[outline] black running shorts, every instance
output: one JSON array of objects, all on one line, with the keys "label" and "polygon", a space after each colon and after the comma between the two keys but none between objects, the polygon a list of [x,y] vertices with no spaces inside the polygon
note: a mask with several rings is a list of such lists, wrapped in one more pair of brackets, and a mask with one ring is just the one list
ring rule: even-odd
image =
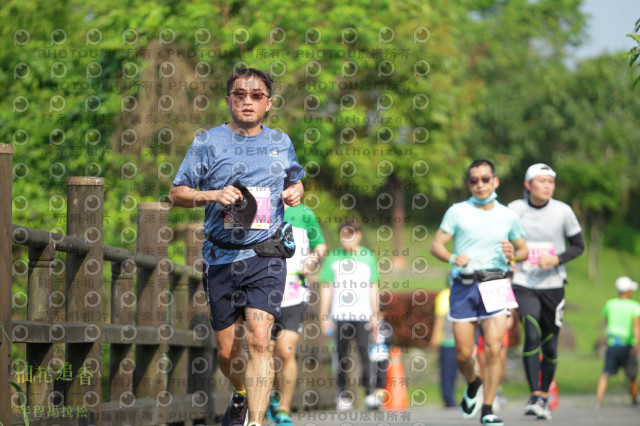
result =
[{"label": "black running shorts", "polygon": [[279,258],[268,258],[256,256],[229,264],[217,265],[205,265],[203,273],[203,285],[210,311],[212,328],[217,331],[227,328],[235,322],[239,317],[244,315],[246,307],[256,308],[271,314],[276,318],[280,317],[280,306],[282,301],[286,275],[286,266],[285,259]]},{"label": "black running shorts", "polygon": [[635,380],[638,373],[638,360],[632,353],[632,346],[608,346],[607,348],[605,360],[604,372],[614,376],[616,374],[621,366],[624,370],[626,375],[630,380]]},{"label": "black running shorts", "polygon": [[306,303],[299,304],[281,308],[281,317],[276,320],[273,325],[271,337],[273,339],[277,339],[277,334],[282,330],[289,330],[298,333],[302,333],[302,326],[305,318],[306,310]]}]

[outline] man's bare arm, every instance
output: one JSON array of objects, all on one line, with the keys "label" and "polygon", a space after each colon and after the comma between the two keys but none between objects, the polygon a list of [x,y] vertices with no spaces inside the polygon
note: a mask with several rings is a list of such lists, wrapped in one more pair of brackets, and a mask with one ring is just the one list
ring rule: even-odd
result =
[{"label": "man's bare arm", "polygon": [[468,264],[470,260],[469,256],[463,253],[461,254],[456,254],[450,253],[445,246],[453,239],[453,235],[447,233],[440,229],[439,228],[434,237],[430,250],[433,255],[444,262],[448,262],[451,260],[452,265],[464,266]]},{"label": "man's bare arm", "polygon": [[633,318],[633,333],[635,341],[635,345],[633,349],[633,356],[637,356],[640,351],[640,317],[637,316]]},{"label": "man's bare arm", "polygon": [[233,186],[228,186],[220,190],[214,190],[202,191],[183,185],[174,186],[171,187],[168,197],[173,206],[189,208],[193,208],[216,202],[225,205],[231,204],[238,200],[242,200],[242,192]]},{"label": "man's bare arm", "polygon": [[[515,256],[517,257],[517,261],[521,262],[527,259],[529,255],[529,250],[526,244],[524,237],[521,237],[516,240],[512,242],[515,250]],[[509,262],[513,259],[508,259]]]}]

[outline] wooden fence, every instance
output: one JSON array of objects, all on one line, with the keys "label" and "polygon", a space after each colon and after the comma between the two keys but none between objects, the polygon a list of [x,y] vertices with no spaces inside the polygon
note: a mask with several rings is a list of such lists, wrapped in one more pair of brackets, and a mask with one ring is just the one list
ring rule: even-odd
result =
[{"label": "wooden fence", "polygon": [[[188,225],[184,234],[186,245],[186,267],[168,260],[168,246],[175,233],[169,226],[169,205],[161,203],[138,204],[137,252],[103,244],[104,186],[102,177],[71,177],[67,179],[67,232],[63,235],[12,224],[12,146],[0,144],[0,300],[4,300],[0,313],[0,321],[5,331],[0,333],[0,422],[5,425],[22,425],[26,414],[31,425],[148,425],[171,424],[182,425],[217,424],[228,403],[230,387],[216,367],[216,345],[209,323],[209,314],[201,284],[201,246],[203,238],[201,225]],[[331,378],[329,352],[317,349],[327,345],[316,324],[308,323],[299,348],[300,378],[293,404],[295,409],[316,409],[333,405],[333,383],[325,379]],[[12,259],[12,244],[28,246],[27,294],[11,294],[13,274],[20,273]],[[11,318],[13,305],[27,306],[26,319]],[[12,344],[26,347],[24,359],[11,358]],[[106,262],[111,262],[111,278],[105,282],[103,272]],[[63,290],[55,290],[55,283],[64,280]],[[56,257],[56,252],[66,252],[65,261]],[[24,392],[17,392],[9,382],[20,385]],[[108,365],[103,359],[108,351]]]}]

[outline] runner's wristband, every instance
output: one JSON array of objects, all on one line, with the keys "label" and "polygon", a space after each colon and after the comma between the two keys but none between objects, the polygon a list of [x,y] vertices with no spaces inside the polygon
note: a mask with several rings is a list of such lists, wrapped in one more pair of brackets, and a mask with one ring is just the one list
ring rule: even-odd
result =
[{"label": "runner's wristband", "polygon": [[448,263],[451,265],[453,265],[453,259],[457,256],[454,254],[453,253],[449,259]]}]

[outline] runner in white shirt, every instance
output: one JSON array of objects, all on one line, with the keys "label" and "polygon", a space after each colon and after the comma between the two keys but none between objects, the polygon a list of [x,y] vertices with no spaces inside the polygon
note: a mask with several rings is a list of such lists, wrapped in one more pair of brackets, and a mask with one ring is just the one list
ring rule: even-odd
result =
[{"label": "runner in white shirt", "polygon": [[[550,419],[551,415],[548,406],[548,391],[554,376],[558,358],[557,353],[558,335],[562,322],[563,310],[565,305],[564,292],[564,285],[567,281],[564,264],[582,253],[584,248],[580,225],[575,215],[569,206],[552,198],[555,187],[555,172],[547,165],[540,163],[530,166],[525,175],[525,198],[511,202],[508,206],[518,213],[525,231],[525,239],[530,252],[526,261],[516,264],[513,280],[513,289],[519,306],[518,310],[524,329],[523,363],[531,394],[525,410],[525,415],[534,415],[541,419]],[[569,247],[565,247],[565,240],[569,240]],[[541,371],[541,383],[538,382]]]},{"label": "runner in white shirt", "polygon": [[339,233],[341,247],[330,252],[323,264],[320,274],[321,289],[320,298],[320,315],[322,331],[326,335],[334,335],[336,351],[333,355],[333,367],[337,375],[336,410],[348,410],[353,408],[357,396],[347,388],[347,372],[354,360],[349,350],[350,340],[354,341],[360,361],[361,372],[360,385],[366,392],[365,404],[368,409],[377,409],[376,388],[376,376],[372,372],[369,354],[369,348],[373,338],[377,336],[380,316],[378,289],[380,277],[378,272],[376,256],[371,250],[360,245],[362,234],[358,222],[346,221],[340,225]]},{"label": "runner in white shirt", "polygon": [[307,276],[318,271],[321,260],[326,255],[327,249],[321,228],[313,211],[301,204],[295,207],[285,207],[284,221],[291,223],[296,247],[295,255],[286,261],[287,267],[286,283],[281,306],[281,317],[274,322],[272,333],[272,343],[274,347],[275,380],[267,411],[267,417],[278,425],[292,425],[292,420],[290,416],[291,404],[298,372],[297,362],[295,357],[297,345],[305,316],[309,290],[305,280]]}]

